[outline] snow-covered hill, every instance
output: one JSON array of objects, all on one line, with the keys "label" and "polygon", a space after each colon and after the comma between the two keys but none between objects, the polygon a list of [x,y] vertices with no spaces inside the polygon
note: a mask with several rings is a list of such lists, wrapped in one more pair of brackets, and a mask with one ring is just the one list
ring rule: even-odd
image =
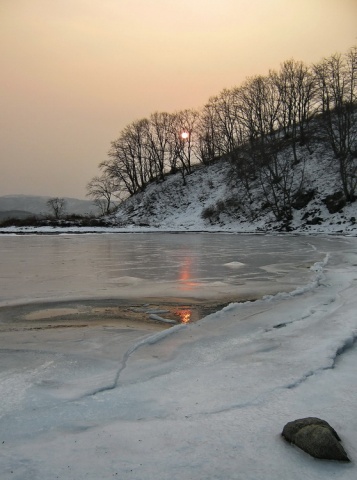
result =
[{"label": "snow-covered hill", "polygon": [[[185,187],[180,174],[168,176],[163,183],[149,185],[144,192],[138,194],[123,203],[116,214],[115,221],[124,227],[133,229],[144,228],[163,230],[255,232],[286,231],[287,223],[276,220],[271,210],[266,207],[266,200],[258,180],[252,183],[250,202],[238,182],[234,179],[228,160],[222,160],[210,166],[197,166],[192,174],[186,177]],[[339,193],[341,189],[338,172],[338,166],[328,148],[319,143],[311,147],[309,152],[305,147],[300,147],[298,154],[304,163],[304,190],[306,194],[302,202],[296,202],[292,219],[288,225],[288,230],[297,232],[326,233],[342,233],[346,234],[357,233],[357,202],[349,203],[340,208],[339,203]],[[284,154],[290,155],[290,151]]]}]

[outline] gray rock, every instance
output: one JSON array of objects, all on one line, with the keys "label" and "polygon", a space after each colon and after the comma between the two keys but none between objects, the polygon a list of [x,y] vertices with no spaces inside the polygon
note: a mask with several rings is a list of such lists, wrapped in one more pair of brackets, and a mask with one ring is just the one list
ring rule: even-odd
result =
[{"label": "gray rock", "polygon": [[331,427],[327,421],[320,419],[316,417],[305,417],[307,418],[298,419],[291,422],[287,423],[284,427],[282,434],[289,442],[293,443],[294,438],[298,431],[306,426],[313,425],[319,425],[324,426],[329,429],[335,438],[340,441],[340,439],[336,431]]},{"label": "gray rock", "polygon": [[345,461],[350,461],[345,451],[340,442],[340,438],[334,429],[324,420],[314,417],[306,417],[308,418],[298,419],[292,422],[287,423],[284,428],[282,434],[284,438],[315,458]]}]

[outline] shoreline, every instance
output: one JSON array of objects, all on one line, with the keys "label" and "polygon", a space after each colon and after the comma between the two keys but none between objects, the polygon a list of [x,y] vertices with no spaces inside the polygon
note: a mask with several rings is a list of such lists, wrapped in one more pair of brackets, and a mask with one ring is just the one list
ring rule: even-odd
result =
[{"label": "shoreline", "polygon": [[[218,299],[213,300],[185,298],[159,297],[153,298],[77,300],[53,302],[41,302],[21,304],[0,307],[0,333],[8,332],[70,328],[115,327],[119,328],[163,330],[179,324],[194,323],[212,313],[219,311],[230,303],[237,302],[237,298]],[[240,299],[239,302],[256,300],[256,298],[250,298]]]},{"label": "shoreline", "polygon": [[101,227],[83,227],[79,226],[63,227],[52,227],[48,226],[44,227],[29,226],[23,227],[4,227],[0,228],[0,236],[29,236],[33,235],[44,236],[69,235],[91,235],[114,234],[191,234],[227,234],[250,235],[269,235],[334,236],[357,237],[357,227],[345,228],[341,228],[341,224],[333,224],[333,228],[319,228],[319,225],[310,225],[309,228],[302,229],[298,227],[292,229],[288,231],[277,227],[264,229],[260,226],[249,225],[243,224],[238,226],[229,224],[225,225],[206,226],[202,229],[195,226],[181,226],[181,228],[169,227],[141,226],[136,225]]}]

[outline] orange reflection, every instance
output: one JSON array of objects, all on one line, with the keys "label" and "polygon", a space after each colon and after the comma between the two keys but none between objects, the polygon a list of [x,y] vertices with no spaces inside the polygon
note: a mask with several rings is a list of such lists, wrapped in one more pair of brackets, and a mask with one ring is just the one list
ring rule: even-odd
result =
[{"label": "orange reflection", "polygon": [[191,310],[186,308],[187,309],[178,309],[175,313],[180,317],[181,323],[189,323],[191,319],[192,310],[191,312]]},{"label": "orange reflection", "polygon": [[191,281],[191,274],[192,258],[187,256],[184,260],[179,273],[179,280],[182,284],[181,289],[187,290],[191,290],[195,287],[197,286],[197,282],[195,282]]}]

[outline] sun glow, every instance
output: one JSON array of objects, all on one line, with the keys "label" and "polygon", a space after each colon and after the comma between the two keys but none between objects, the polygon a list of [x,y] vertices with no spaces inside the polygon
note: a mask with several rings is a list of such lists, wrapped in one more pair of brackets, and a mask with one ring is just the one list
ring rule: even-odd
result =
[{"label": "sun glow", "polygon": [[181,133],[181,137],[183,140],[187,140],[189,137],[189,133],[186,131],[185,131]]}]

